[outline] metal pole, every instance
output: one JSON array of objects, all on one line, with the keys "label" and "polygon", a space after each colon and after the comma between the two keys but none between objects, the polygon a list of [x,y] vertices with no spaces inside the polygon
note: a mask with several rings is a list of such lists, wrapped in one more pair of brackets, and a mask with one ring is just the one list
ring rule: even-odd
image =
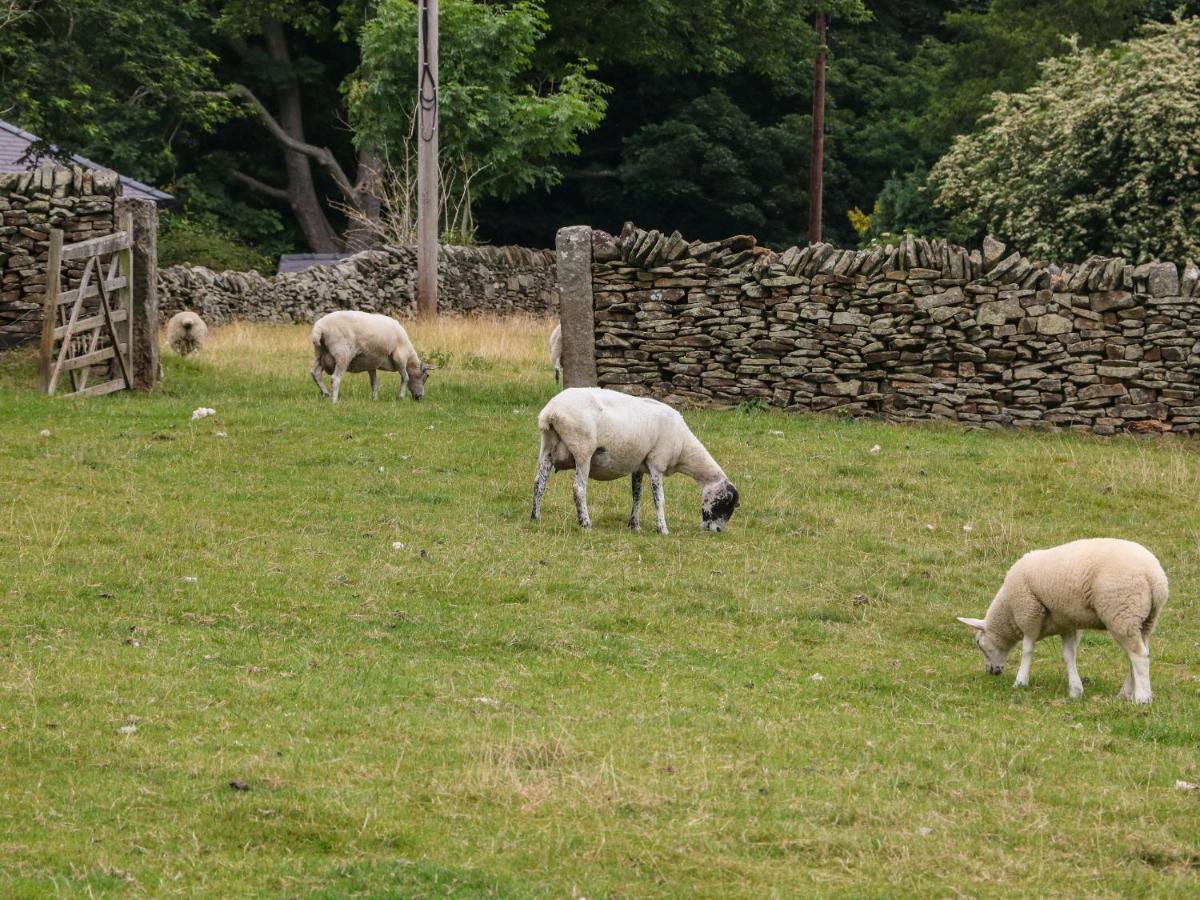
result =
[{"label": "metal pole", "polygon": [[826,20],[824,12],[816,12],[814,25],[818,41],[817,55],[814,66],[813,89],[812,136],[809,197],[810,203],[809,240],[814,243],[822,240],[823,198],[823,174],[826,62]]},{"label": "metal pole", "polygon": [[438,309],[437,276],[439,225],[438,108],[438,0],[418,0],[418,172],[416,312],[420,318],[436,317]]}]

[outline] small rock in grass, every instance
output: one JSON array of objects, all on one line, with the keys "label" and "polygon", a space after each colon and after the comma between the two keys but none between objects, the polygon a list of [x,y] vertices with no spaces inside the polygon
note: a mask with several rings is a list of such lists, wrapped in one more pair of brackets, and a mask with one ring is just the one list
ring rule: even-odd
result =
[{"label": "small rock in grass", "polygon": [[384,474],[385,470],[384,466],[379,466],[379,472]]},{"label": "small rock in grass", "polygon": [[236,779],[229,781],[229,787],[236,791],[248,791],[252,788],[247,783]]},{"label": "small rock in grass", "polygon": [[391,546],[393,550],[401,550],[405,548],[405,543],[398,541],[394,541]]},{"label": "small rock in grass", "polygon": [[226,431],[222,431],[215,432],[215,436],[219,438],[224,438],[228,436]]},{"label": "small rock in grass", "polygon": [[202,419],[214,415],[216,411],[212,408],[201,407],[194,410],[191,417],[193,421]]},{"label": "small rock in grass", "polygon": [[820,682],[824,680],[824,676],[819,673],[814,673],[810,676],[809,680],[815,682]]},{"label": "small rock in grass", "polygon": [[118,734],[127,735],[135,734],[138,730],[136,725],[131,723],[119,727],[116,731]]},{"label": "small rock in grass", "polygon": [[1200,790],[1200,784],[1195,783],[1182,780],[1177,780],[1175,783],[1175,789],[1181,791],[1188,792]]},{"label": "small rock in grass", "polygon": [[876,454],[880,453],[882,449],[880,445],[876,444],[870,448],[869,453]]},{"label": "small rock in grass", "polygon": [[51,433],[49,429],[43,429],[39,432],[39,436],[43,438],[47,438],[51,436]]},{"label": "small rock in grass", "polygon": [[870,598],[865,594],[859,593],[852,598],[852,602],[853,606],[858,607],[869,605],[871,602]]},{"label": "small rock in grass", "polygon": [[973,524],[968,523],[963,526],[963,531],[966,533],[971,533],[973,530]]},{"label": "small rock in grass", "polygon": [[926,529],[931,532],[935,530],[935,525],[927,523],[925,526]]},{"label": "small rock in grass", "polygon": [[181,580],[185,583],[190,584],[195,584],[198,582],[198,578],[195,576],[183,576]]}]

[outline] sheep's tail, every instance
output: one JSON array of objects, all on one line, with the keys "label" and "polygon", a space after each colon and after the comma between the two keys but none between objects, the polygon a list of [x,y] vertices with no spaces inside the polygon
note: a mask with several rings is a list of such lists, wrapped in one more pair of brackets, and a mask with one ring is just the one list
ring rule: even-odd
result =
[{"label": "sheep's tail", "polygon": [[1165,574],[1160,568],[1159,571],[1152,573],[1148,579],[1151,599],[1151,610],[1143,625],[1142,634],[1147,637],[1154,631],[1160,613],[1167,603],[1168,595],[1168,582]]},{"label": "sheep's tail", "polygon": [[538,423],[541,434],[541,443],[539,455],[539,459],[543,457],[548,453],[552,453],[561,440],[556,429],[556,423],[554,413],[544,410],[539,416]]},{"label": "sheep's tail", "polygon": [[324,342],[325,334],[319,324],[314,327],[311,335],[311,339],[315,352],[320,356],[326,349]]}]

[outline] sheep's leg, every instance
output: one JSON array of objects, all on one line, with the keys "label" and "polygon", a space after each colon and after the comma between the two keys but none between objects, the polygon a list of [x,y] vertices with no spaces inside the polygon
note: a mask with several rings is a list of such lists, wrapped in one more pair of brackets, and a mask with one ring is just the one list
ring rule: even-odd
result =
[{"label": "sheep's leg", "polygon": [[1018,672],[1014,685],[1014,687],[1025,687],[1028,685],[1030,670],[1032,663],[1036,641],[1032,636],[1027,635],[1022,638],[1022,649],[1020,666]]},{"label": "sheep's leg", "polygon": [[1119,699],[1130,699],[1132,695],[1133,683],[1132,664],[1130,670],[1118,694]]},{"label": "sheep's leg", "polygon": [[378,374],[376,369],[370,369],[368,373],[369,375],[371,390],[371,398],[373,402],[378,399]]},{"label": "sheep's leg", "polygon": [[1152,693],[1150,679],[1150,659],[1149,642],[1139,632],[1131,635],[1113,634],[1116,640],[1128,654],[1130,661],[1130,672],[1120,693],[1123,700],[1132,697],[1133,702],[1140,704],[1151,703]]},{"label": "sheep's leg", "polygon": [[331,400],[334,404],[338,401],[341,381],[348,367],[348,365],[339,361],[335,363],[335,368],[331,378],[332,390]]},{"label": "sheep's leg", "polygon": [[668,534],[665,512],[665,503],[663,479],[662,473],[650,468],[650,474],[652,497],[656,515],[656,525],[658,533],[664,535]]},{"label": "sheep's leg", "polygon": [[318,388],[322,397],[328,397],[330,393],[324,384],[322,379],[323,373],[323,368],[319,357],[315,363],[311,372],[312,377]]},{"label": "sheep's leg", "polygon": [[574,455],[576,464],[573,492],[579,524],[583,529],[591,530],[591,523],[587,505],[587,487],[590,468],[590,456],[589,455]]},{"label": "sheep's leg", "polygon": [[629,524],[631,529],[635,531],[640,531],[641,527],[640,522],[640,510],[642,498],[643,478],[643,472],[637,471],[632,474],[632,509]]},{"label": "sheep's leg", "polygon": [[400,384],[398,392],[398,400],[404,400],[407,394],[408,382],[408,378],[407,369],[403,366],[400,367]]},{"label": "sheep's leg", "polygon": [[539,519],[543,497],[551,474],[553,470],[552,454],[544,441],[540,456],[538,472],[535,481],[535,489],[531,519],[535,521]]},{"label": "sheep's leg", "polygon": [[1067,670],[1069,685],[1069,694],[1072,699],[1080,699],[1084,694],[1082,682],[1077,669],[1077,652],[1079,635],[1078,630],[1062,635],[1062,653]]}]

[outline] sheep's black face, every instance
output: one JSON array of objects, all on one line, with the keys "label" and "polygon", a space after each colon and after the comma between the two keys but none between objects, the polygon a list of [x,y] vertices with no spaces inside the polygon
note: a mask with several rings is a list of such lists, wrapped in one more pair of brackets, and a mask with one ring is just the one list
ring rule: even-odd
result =
[{"label": "sheep's black face", "polygon": [[734,513],[739,503],[739,495],[737,490],[731,482],[727,481],[715,488],[710,492],[706,491],[702,499],[702,528],[718,532],[722,532]]}]

